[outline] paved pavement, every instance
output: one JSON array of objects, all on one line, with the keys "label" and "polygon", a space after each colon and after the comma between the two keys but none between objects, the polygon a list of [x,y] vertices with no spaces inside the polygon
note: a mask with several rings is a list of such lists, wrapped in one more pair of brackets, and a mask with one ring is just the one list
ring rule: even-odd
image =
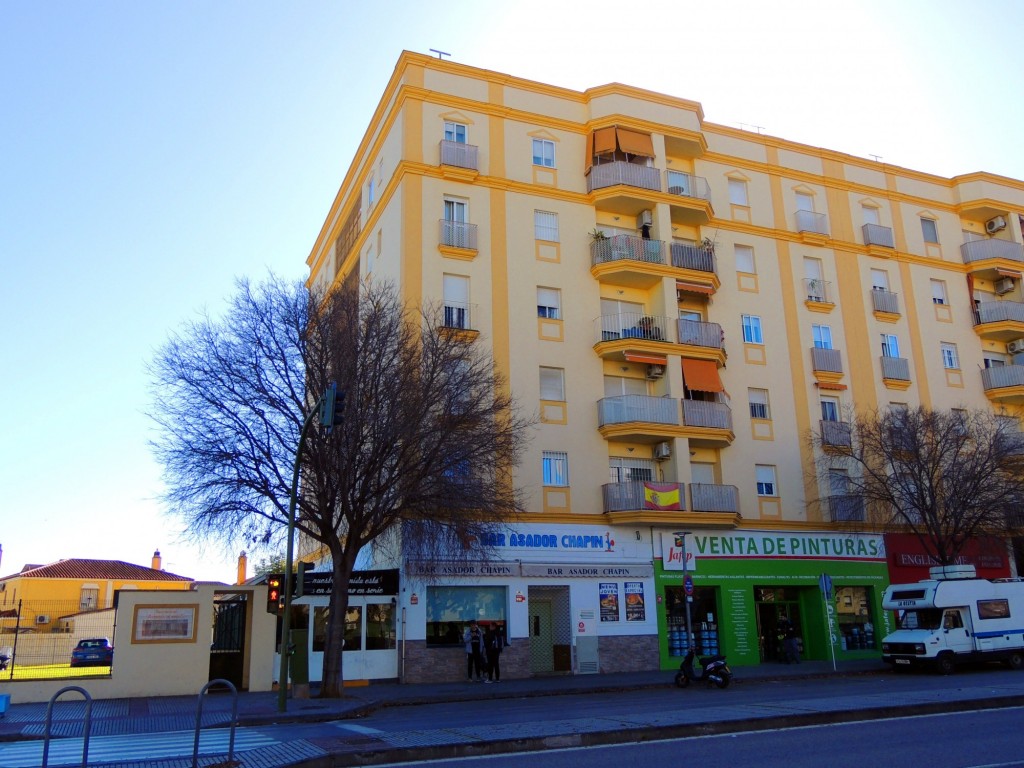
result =
[{"label": "paved pavement", "polygon": [[[384,733],[359,724],[358,719],[382,708],[432,703],[627,691],[671,685],[672,672],[647,672],[626,674],[561,676],[502,681],[491,685],[464,682],[418,685],[387,683],[348,688],[344,699],[288,699],[286,713],[279,713],[277,693],[239,693],[237,700],[237,728],[231,729],[233,698],[226,693],[212,693],[203,699],[199,766],[222,766],[231,750],[238,765],[247,768],[280,768],[297,765],[319,768],[449,756],[620,741],[633,730],[645,738],[792,725],[795,719],[806,723],[915,713],[956,709],[965,701],[984,701],[983,706],[1024,706],[1024,675],[967,675],[941,692],[895,692],[870,685],[867,691],[844,696],[823,693],[817,698],[740,702],[724,695],[710,706],[646,715],[578,718],[544,722]],[[92,702],[88,765],[124,768],[186,768],[191,767],[199,700],[197,696],[101,700]],[[0,768],[35,768],[41,764],[46,703],[12,705],[0,723]],[[797,678],[829,679],[889,673],[879,661],[839,662],[837,672],[826,662],[736,668],[736,686]],[[47,757],[49,766],[82,765],[84,702],[75,695],[68,695],[55,704]]]}]

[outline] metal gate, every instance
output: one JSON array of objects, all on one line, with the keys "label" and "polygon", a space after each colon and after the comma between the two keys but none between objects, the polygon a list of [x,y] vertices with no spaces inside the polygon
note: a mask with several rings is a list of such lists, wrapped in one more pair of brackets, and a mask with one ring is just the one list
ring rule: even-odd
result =
[{"label": "metal gate", "polygon": [[248,603],[245,595],[232,595],[214,598],[213,639],[211,647],[209,680],[220,679],[227,680],[242,690],[245,665],[245,643],[247,608]]}]

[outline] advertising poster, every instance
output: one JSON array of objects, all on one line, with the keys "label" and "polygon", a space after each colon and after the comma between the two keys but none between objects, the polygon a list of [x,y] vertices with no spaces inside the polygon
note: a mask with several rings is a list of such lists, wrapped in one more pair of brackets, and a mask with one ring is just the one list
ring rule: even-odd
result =
[{"label": "advertising poster", "polygon": [[645,606],[643,582],[625,582],[624,589],[626,604],[626,621],[645,621]]},{"label": "advertising poster", "polygon": [[619,621],[619,604],[618,583],[606,583],[602,582],[599,586],[600,594],[600,607],[601,621],[606,622]]}]

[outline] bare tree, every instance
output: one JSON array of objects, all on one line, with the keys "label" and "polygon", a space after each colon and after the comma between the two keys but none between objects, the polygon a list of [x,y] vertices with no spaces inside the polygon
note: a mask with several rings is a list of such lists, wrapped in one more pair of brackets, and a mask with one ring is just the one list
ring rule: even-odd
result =
[{"label": "bare tree", "polygon": [[1018,522],[1024,496],[1024,439],[1015,420],[1002,418],[986,411],[937,411],[920,407],[858,413],[845,422],[822,421],[820,430],[811,434],[812,443],[819,451],[818,482],[830,492],[823,500],[833,522],[848,523],[879,531],[904,531],[913,533],[937,565],[952,565],[971,538],[1004,537]]},{"label": "bare tree", "polygon": [[301,460],[302,489],[295,522],[301,536],[317,543],[333,565],[333,581],[325,643],[322,697],[343,695],[342,649],[349,583],[359,551],[374,541],[398,542],[403,557],[454,560],[487,558],[485,532],[518,516],[523,506],[510,478],[524,447],[529,420],[520,417],[507,385],[481,343],[446,325],[438,308],[414,309],[402,303],[393,285],[378,283],[346,286],[325,297],[310,295],[305,287],[272,278],[257,287],[242,280],[224,319],[202,318],[164,344],[151,366],[155,396],[151,416],[161,428],[153,449],[165,468],[166,502],[195,536],[280,548],[287,520],[292,470],[302,426],[315,402],[332,381],[344,395],[343,419],[338,426],[308,436]]}]

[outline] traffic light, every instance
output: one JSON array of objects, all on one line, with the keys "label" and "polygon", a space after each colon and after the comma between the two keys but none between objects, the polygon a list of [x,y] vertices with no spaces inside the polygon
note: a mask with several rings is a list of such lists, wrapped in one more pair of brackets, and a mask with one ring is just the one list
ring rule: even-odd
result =
[{"label": "traffic light", "polygon": [[343,415],[345,400],[345,393],[342,391],[339,392],[336,383],[332,383],[325,391],[320,403],[320,423],[330,431],[333,427],[341,425]]},{"label": "traffic light", "polygon": [[282,576],[276,574],[268,577],[267,586],[268,586],[267,597],[267,609],[268,613],[277,614],[282,604],[283,598],[282,586],[283,580]]},{"label": "traffic light", "polygon": [[312,570],[314,564],[302,561],[297,562],[297,571],[295,577],[295,588],[293,591],[293,597],[302,597],[304,594],[304,577],[307,570]]}]

